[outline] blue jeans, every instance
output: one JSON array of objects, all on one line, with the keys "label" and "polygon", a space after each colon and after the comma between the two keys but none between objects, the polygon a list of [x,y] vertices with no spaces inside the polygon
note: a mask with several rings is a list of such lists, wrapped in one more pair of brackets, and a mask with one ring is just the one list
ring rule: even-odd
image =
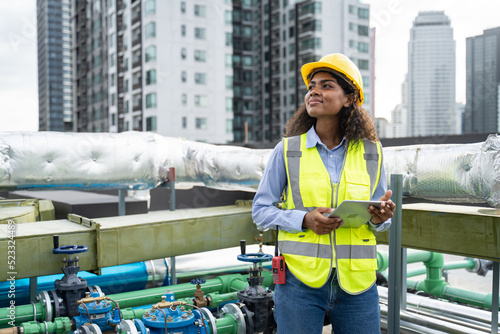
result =
[{"label": "blue jeans", "polygon": [[378,291],[376,285],[360,295],[350,295],[339,287],[337,278],[333,271],[326,284],[322,287],[317,289],[308,287],[292,275],[287,268],[286,273],[286,284],[276,285],[273,298],[275,303],[274,316],[277,324],[278,334],[318,334],[322,333],[325,315],[328,314],[332,325],[332,333],[337,334],[365,334],[380,333],[380,312]]}]

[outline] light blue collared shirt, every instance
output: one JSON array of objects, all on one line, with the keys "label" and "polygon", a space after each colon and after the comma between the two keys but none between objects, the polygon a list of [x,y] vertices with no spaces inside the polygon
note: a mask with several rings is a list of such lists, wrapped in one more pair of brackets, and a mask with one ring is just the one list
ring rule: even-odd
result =
[{"label": "light blue collared shirt", "polygon": [[[300,210],[281,210],[274,205],[280,201],[281,196],[287,184],[287,180],[283,149],[283,141],[280,141],[276,146],[270,156],[262,177],[256,194],[253,200],[253,206],[252,215],[253,219],[257,225],[263,228],[275,228],[279,226],[281,230],[296,233],[303,230],[302,225],[304,217],[307,212]],[[345,137],[339,145],[330,150],[322,143],[313,126],[307,133],[306,138],[306,148],[316,147],[327,170],[333,183],[337,183],[339,179],[344,157],[346,140]],[[372,200],[378,200],[385,194],[387,187],[385,172],[383,166],[379,182],[372,197]],[[377,231],[385,231],[390,227],[391,221],[390,219],[378,225],[369,223],[371,229]]]}]

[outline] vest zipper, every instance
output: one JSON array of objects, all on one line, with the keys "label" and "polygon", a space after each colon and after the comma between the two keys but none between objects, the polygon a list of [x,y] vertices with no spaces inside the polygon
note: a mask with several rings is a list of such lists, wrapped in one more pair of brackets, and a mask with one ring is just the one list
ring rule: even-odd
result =
[{"label": "vest zipper", "polygon": [[[336,185],[335,203],[335,207],[337,206],[338,196],[338,191],[339,191],[342,174],[344,169],[347,155],[347,151],[349,146],[349,142],[346,140],[345,146],[345,150],[343,160],[342,166],[340,172],[338,181]],[[335,253],[335,259],[336,271],[338,271],[338,258],[336,255],[336,230],[334,230],[333,237],[333,246]],[[340,285],[340,281],[338,278],[338,273],[336,273],[337,278],[339,281],[339,287]],[[330,233],[330,238],[332,238],[332,236]],[[330,241],[332,245],[332,240],[330,240]],[[332,193],[332,198],[333,196],[333,191]]]}]

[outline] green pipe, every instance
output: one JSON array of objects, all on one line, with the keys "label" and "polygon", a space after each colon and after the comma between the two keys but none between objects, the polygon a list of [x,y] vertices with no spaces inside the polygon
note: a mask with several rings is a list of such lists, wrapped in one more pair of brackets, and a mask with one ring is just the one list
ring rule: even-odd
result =
[{"label": "green pipe", "polygon": [[17,306],[11,305],[10,307],[2,308],[0,310],[0,328],[18,325],[24,322],[35,320],[34,314],[34,310],[36,307],[36,321],[42,321],[45,317],[45,309],[41,301],[40,301],[33,304],[29,304]]},{"label": "green pipe", "polygon": [[21,326],[24,334],[42,334],[47,333],[63,334],[67,334],[71,332],[71,320],[66,317],[58,317],[60,318],[55,318],[53,322],[41,322],[39,323],[35,321],[24,322]]},{"label": "green pipe", "polygon": [[431,294],[437,297],[446,299],[452,301],[463,303],[468,305],[475,306],[491,310],[492,306],[492,293],[486,294],[462,289],[453,287],[448,285],[443,286],[441,293],[437,294],[432,293],[433,291],[426,290],[426,285],[421,283],[424,281],[409,280],[407,282],[407,287],[410,288],[423,291]]},{"label": "green pipe", "polygon": [[216,323],[217,333],[220,334],[237,334],[238,328],[237,324],[235,320],[231,315],[227,314],[226,314],[224,318],[218,318],[216,319]]},{"label": "green pipe", "polygon": [[[465,259],[462,261],[458,261],[446,264],[444,264],[442,269],[452,270],[457,269],[471,269],[475,268],[477,262],[473,259]],[[407,277],[412,277],[421,275],[425,274],[427,269],[425,267],[422,267],[413,269],[407,271]]]},{"label": "green pipe", "polygon": [[[146,305],[155,304],[161,301],[161,296],[168,291],[173,292],[176,299],[189,297],[193,296],[197,286],[189,283],[184,283],[182,284],[174,285],[163,287],[127,292],[118,294],[109,295],[110,299],[119,303],[120,308],[125,308]],[[244,289],[248,284],[246,281],[244,276],[239,274],[235,274],[231,275],[219,276],[213,279],[207,280],[202,286],[203,292],[208,293],[216,292],[223,293],[231,292],[231,291]]]},{"label": "green pipe", "polygon": [[[128,308],[137,306],[155,304],[161,301],[161,296],[168,290],[174,293],[176,299],[180,298],[191,297],[196,289],[196,286],[189,283],[128,292],[117,294],[108,295],[114,302],[118,302],[120,308]],[[220,276],[206,281],[202,286],[203,290],[207,293],[217,292],[224,293],[238,291],[244,289],[248,284],[245,276],[238,274]],[[18,325],[24,322],[35,320],[34,315],[34,308],[32,304],[13,306],[0,309],[0,328]],[[36,321],[42,321],[45,319],[45,308],[41,302],[35,303],[36,313]],[[272,276],[269,272],[268,274],[262,275],[266,277],[265,282],[269,282],[269,276],[272,283]]]}]

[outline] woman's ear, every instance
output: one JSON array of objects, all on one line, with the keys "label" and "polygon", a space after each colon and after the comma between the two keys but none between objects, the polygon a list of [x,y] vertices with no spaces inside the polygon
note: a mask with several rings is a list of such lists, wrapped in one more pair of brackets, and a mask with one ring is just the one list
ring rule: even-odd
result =
[{"label": "woman's ear", "polygon": [[356,94],[354,93],[347,95],[347,100],[344,104],[344,107],[348,107],[352,105],[353,105],[356,100]]}]

